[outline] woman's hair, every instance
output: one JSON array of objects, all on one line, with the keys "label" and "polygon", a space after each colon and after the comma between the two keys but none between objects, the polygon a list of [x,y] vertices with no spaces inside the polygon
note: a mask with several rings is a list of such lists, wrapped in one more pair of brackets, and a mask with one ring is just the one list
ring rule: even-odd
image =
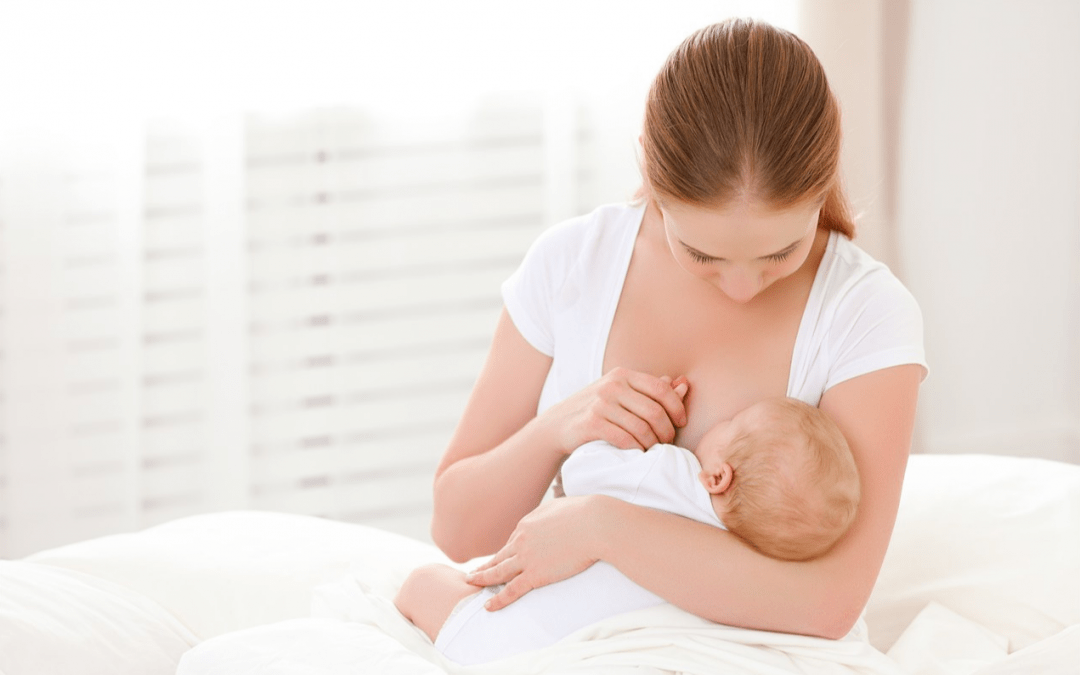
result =
[{"label": "woman's hair", "polygon": [[807,44],[791,33],[752,19],[732,19],[703,28],[687,38],[668,58],[653,83],[647,100],[642,138],[644,195],[708,207],[724,206],[740,198],[759,199],[778,209],[809,201],[822,203],[819,227],[854,236],[854,224],[840,180],[841,119],[838,103],[831,91],[821,64]]},{"label": "woman's hair", "polygon": [[856,467],[846,439],[829,417],[818,409],[795,399],[786,398],[767,401],[767,424],[733,440],[727,459],[734,469],[733,483],[727,492],[727,510],[722,517],[727,528],[767,555],[781,559],[804,560],[823,554],[843,535],[855,517],[860,497],[860,485]]}]

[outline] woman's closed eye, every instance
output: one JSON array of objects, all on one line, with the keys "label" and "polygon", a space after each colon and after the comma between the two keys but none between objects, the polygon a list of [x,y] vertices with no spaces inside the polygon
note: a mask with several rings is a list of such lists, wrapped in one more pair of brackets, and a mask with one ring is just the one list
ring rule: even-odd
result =
[{"label": "woman's closed eye", "polygon": [[716,261],[719,259],[709,256],[707,256],[696,251],[691,249],[687,249],[689,256],[696,262],[702,264],[708,264]]},{"label": "woman's closed eye", "polygon": [[[687,249],[687,252],[691,259],[700,264],[709,264],[717,261],[721,259],[705,255],[692,249]],[[790,249],[782,252],[766,256],[765,259],[771,262],[782,262],[791,255],[792,251]]]}]

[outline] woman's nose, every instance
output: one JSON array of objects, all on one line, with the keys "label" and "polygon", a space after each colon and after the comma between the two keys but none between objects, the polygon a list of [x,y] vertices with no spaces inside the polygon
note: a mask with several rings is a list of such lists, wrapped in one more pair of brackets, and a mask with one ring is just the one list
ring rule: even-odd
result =
[{"label": "woman's nose", "polygon": [[761,275],[753,272],[742,270],[728,270],[720,278],[720,289],[733,301],[740,304],[748,301],[757,295],[762,288],[763,282]]}]

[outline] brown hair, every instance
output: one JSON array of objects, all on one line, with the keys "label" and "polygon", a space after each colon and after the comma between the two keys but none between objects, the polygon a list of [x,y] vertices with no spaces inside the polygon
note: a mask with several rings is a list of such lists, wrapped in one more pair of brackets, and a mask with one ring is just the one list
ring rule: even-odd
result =
[{"label": "brown hair", "polygon": [[839,174],[841,135],[840,110],[821,65],[809,46],[795,35],[762,22],[746,19],[732,19],[703,28],[687,38],[669,57],[654,81],[647,100],[642,138],[644,193],[652,197],[666,197],[692,205],[718,207],[741,197],[759,198],[778,209],[809,200],[822,202],[819,227],[854,237],[854,224]]},{"label": "brown hair", "polygon": [[816,408],[794,399],[767,400],[767,424],[734,440],[727,459],[734,469],[733,483],[727,492],[726,509],[722,519],[727,528],[767,555],[781,559],[804,560],[823,554],[843,535],[855,517],[860,496],[859,478],[852,454],[844,436],[828,416]]}]

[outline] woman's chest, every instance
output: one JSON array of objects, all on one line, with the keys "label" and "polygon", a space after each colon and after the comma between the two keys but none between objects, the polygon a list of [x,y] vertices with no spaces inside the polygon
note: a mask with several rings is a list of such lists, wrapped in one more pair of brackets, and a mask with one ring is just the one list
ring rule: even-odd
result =
[{"label": "woman's chest", "polygon": [[754,307],[733,305],[720,295],[718,290],[695,279],[683,279],[678,275],[649,273],[649,265],[630,265],[604,353],[603,372],[619,366],[655,375],[686,376],[691,384],[686,400],[688,424],[677,432],[675,443],[694,448],[706,430],[763,398],[786,395],[794,347],[806,298],[763,302]]}]

